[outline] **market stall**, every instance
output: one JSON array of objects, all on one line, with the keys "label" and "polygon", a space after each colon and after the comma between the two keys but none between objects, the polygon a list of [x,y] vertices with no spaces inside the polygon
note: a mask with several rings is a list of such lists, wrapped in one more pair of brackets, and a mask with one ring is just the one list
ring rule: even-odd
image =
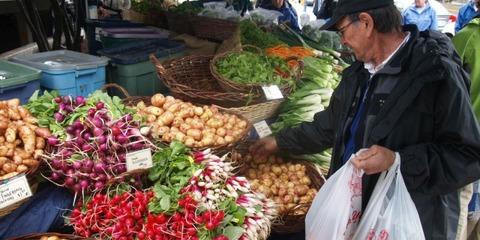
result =
[{"label": "market stall", "polygon": [[[273,24],[261,14],[244,15],[231,6],[187,2],[178,6],[157,9],[168,21],[169,31],[130,22],[91,21],[87,33],[89,54],[61,50],[14,57],[0,66],[0,88],[2,92],[0,106],[0,227],[16,221],[26,221],[25,208],[34,200],[42,211],[49,211],[59,233],[53,233],[48,226],[34,230],[22,229],[0,232],[1,238],[24,239],[201,239],[225,240],[268,239],[271,234],[285,234],[302,232],[305,226],[305,216],[316,194],[325,181],[331,155],[329,150],[319,154],[296,156],[287,153],[260,159],[250,156],[248,148],[257,139],[313,119],[314,114],[327,108],[342,71],[347,65],[339,52],[332,36],[308,37],[283,24]],[[46,188],[60,191],[56,199],[38,198]],[[193,55],[205,42],[213,44],[201,50],[207,54]],[[48,205],[40,201],[55,203],[49,210],[41,208]],[[32,216],[30,224],[40,221],[38,216]]]}]

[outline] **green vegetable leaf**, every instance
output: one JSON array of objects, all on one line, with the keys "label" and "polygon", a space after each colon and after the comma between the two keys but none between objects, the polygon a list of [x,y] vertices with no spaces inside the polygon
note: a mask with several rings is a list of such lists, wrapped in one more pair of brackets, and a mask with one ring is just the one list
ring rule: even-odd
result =
[{"label": "green vegetable leaf", "polygon": [[171,203],[170,198],[169,196],[165,196],[161,199],[160,203],[161,209],[164,211],[168,211],[170,209]]},{"label": "green vegetable leaf", "polygon": [[223,234],[228,237],[229,240],[238,240],[242,235],[244,231],[245,230],[241,227],[235,226],[228,226],[224,229]]}]

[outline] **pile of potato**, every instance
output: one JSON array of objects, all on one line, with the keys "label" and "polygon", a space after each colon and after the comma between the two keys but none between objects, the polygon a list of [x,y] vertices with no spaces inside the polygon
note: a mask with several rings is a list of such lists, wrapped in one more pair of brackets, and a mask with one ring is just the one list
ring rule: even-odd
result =
[{"label": "pile of potato", "polygon": [[151,129],[152,136],[163,141],[168,142],[175,140],[183,142],[186,146],[200,148],[221,146],[239,141],[246,132],[248,124],[246,120],[244,120],[233,114],[226,114],[220,113],[216,107],[210,106],[199,107],[187,102],[168,96],[166,97],[161,94],[156,94],[151,99],[151,106],[147,106],[144,102],[137,103],[137,108],[140,115],[145,117]]},{"label": "pile of potato", "polygon": [[303,207],[295,208],[299,205],[303,205],[308,206],[312,203],[317,191],[313,186],[311,180],[306,172],[307,168],[303,164],[287,162],[279,156],[271,156],[265,159],[254,158],[249,154],[244,156],[244,161],[246,164],[245,169],[247,169],[245,173],[246,177],[250,180],[252,189],[264,194],[269,198],[273,199],[278,205],[278,210],[280,215],[291,212],[295,215],[305,215],[308,208]]},{"label": "pile of potato", "polygon": [[50,130],[36,127],[37,119],[32,116],[28,110],[21,106],[19,99],[13,99],[6,101],[0,101],[0,180],[10,178],[20,173],[25,172],[31,168],[38,165],[45,146],[45,138],[50,135]]}]

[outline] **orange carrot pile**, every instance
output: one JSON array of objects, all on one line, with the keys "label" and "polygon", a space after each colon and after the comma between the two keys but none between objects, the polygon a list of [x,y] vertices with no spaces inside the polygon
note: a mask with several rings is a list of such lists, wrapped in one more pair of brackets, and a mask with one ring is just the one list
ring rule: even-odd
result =
[{"label": "orange carrot pile", "polygon": [[[300,59],[311,56],[315,56],[312,50],[299,46],[290,47],[285,45],[279,45],[274,47],[266,49],[266,54],[270,56],[276,56],[281,58],[284,59],[292,58],[292,57]],[[289,67],[292,68],[296,67],[298,64],[298,60],[289,60],[288,63]]]}]

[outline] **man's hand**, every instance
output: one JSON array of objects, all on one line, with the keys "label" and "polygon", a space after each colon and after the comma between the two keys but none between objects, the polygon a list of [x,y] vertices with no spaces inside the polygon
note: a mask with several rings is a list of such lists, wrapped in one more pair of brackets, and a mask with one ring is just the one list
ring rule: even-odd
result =
[{"label": "man's hand", "polygon": [[379,173],[388,170],[392,166],[395,161],[395,153],[387,148],[376,145],[373,146],[361,152],[354,157],[351,161],[356,168],[364,170],[367,175]]},{"label": "man's hand", "polygon": [[249,150],[253,157],[258,158],[265,158],[275,153],[279,150],[276,140],[274,137],[266,137],[259,140],[252,145],[250,146]]}]

